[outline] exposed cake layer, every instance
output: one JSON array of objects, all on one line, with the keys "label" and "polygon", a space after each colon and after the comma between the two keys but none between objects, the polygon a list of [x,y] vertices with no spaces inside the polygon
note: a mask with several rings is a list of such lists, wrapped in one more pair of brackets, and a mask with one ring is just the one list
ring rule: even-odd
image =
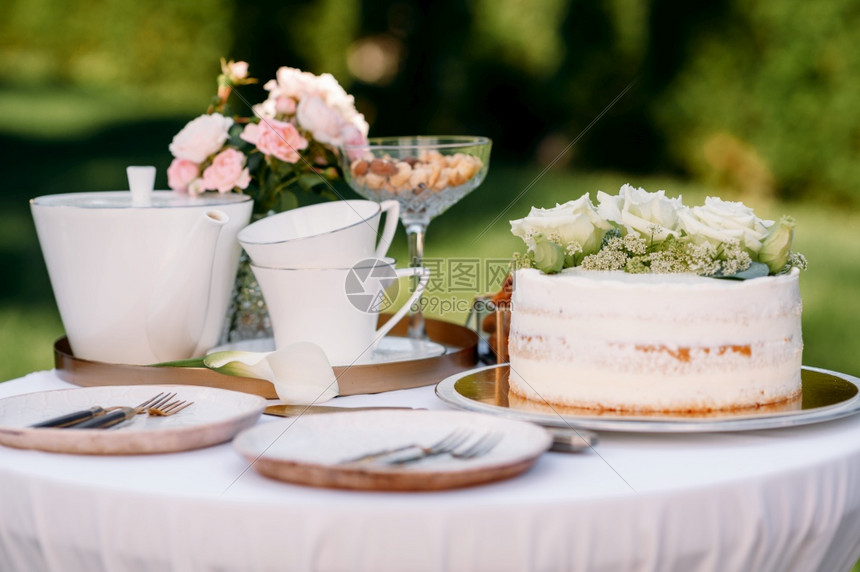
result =
[{"label": "exposed cake layer", "polygon": [[684,420],[692,420],[737,419],[746,413],[755,415],[797,412],[802,409],[802,398],[799,393],[794,397],[768,404],[756,404],[750,408],[738,407],[715,409],[659,410],[598,409],[563,405],[558,403],[551,404],[521,396],[513,392],[507,394],[508,404],[517,410],[564,416],[579,416],[597,418],[607,416],[613,419],[633,418],[642,419],[653,419],[657,421],[665,421],[669,419]]},{"label": "exposed cake layer", "polygon": [[779,402],[797,395],[800,387],[800,372],[793,362],[781,366],[725,368],[723,362],[711,371],[700,371],[694,374],[672,375],[654,369],[622,372],[591,365],[581,366],[543,360],[516,359],[512,356],[509,382],[511,391],[533,401],[554,403],[574,407],[639,411],[691,411],[740,408]]},{"label": "exposed cake layer", "polygon": [[797,272],[782,276],[740,281],[720,280],[689,275],[632,275],[619,272],[600,272],[571,269],[550,277],[531,269],[516,272],[510,342],[511,390],[524,397],[578,407],[641,410],[688,410],[744,407],[784,400],[799,393],[802,350],[801,305]]}]

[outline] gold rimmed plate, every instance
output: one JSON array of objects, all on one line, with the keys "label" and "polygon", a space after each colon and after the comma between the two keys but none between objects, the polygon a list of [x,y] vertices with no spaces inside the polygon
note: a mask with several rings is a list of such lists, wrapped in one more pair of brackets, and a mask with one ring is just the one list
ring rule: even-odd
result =
[{"label": "gold rimmed plate", "polygon": [[552,406],[520,398],[509,392],[508,381],[509,365],[501,364],[475,369],[448,377],[436,386],[436,394],[443,401],[457,408],[494,414],[532,422],[551,427],[574,427],[602,431],[617,431],[659,433],[686,433],[755,430],[796,426],[827,421],[847,416],[860,411],[860,379],[849,375],[818,368],[804,366],[802,370],[802,393],[800,397],[788,401],[760,407],[697,413],[632,413]]}]

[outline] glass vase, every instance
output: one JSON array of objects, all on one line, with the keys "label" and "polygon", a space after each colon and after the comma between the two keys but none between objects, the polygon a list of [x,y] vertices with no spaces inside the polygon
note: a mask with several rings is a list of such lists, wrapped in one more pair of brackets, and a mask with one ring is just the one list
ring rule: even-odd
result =
[{"label": "glass vase", "polygon": [[220,344],[232,344],[240,341],[273,337],[270,317],[261,291],[250,265],[250,260],[244,250],[240,258],[235,286],[228,309]]}]

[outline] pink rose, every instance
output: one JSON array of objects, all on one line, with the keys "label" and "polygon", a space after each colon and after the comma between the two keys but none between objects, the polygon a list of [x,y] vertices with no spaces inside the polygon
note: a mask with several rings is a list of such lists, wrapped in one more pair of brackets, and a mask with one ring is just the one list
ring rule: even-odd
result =
[{"label": "pink rose", "polygon": [[245,127],[240,135],[241,139],[250,143],[256,147],[260,132],[259,125],[254,123],[248,123]]},{"label": "pink rose", "polygon": [[[361,132],[359,128],[352,124],[346,124],[342,126],[340,134],[340,140],[343,145],[355,146],[366,145],[367,143],[367,137]],[[350,149],[348,155],[351,160],[358,159],[362,157],[366,149]]]},{"label": "pink rose", "polygon": [[248,124],[241,135],[242,139],[255,145],[263,153],[268,156],[273,156],[278,159],[290,163],[296,163],[300,158],[299,151],[308,147],[308,141],[301,136],[294,125],[274,119],[265,119],[259,124]]},{"label": "pink rose", "polygon": [[186,159],[174,158],[167,170],[168,182],[168,186],[172,189],[179,192],[186,192],[190,183],[199,176],[199,165]]},{"label": "pink rose", "polygon": [[312,96],[301,100],[297,108],[296,117],[300,126],[311,133],[314,139],[321,143],[337,146],[340,142],[340,134],[343,121],[339,113],[327,105],[319,96]]},{"label": "pink rose", "polygon": [[175,136],[169,147],[170,152],[177,158],[184,159],[200,164],[213,154],[219,151],[228,138],[228,132],[234,121],[217,113],[202,115],[192,120]]},{"label": "pink rose", "polygon": [[209,190],[216,190],[223,194],[235,188],[245,189],[250,182],[249,170],[245,166],[245,154],[229,146],[215,157],[211,165],[203,171],[203,183],[205,188]]}]

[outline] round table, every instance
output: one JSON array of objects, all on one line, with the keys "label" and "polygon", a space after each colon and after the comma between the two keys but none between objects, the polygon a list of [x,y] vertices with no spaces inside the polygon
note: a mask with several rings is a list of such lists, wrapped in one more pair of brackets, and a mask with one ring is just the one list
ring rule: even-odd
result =
[{"label": "round table", "polygon": [[[0,571],[69,570],[238,570],[582,570],[847,571],[860,556],[860,415],[843,419],[796,428],[730,433],[654,435],[604,432],[596,449],[584,454],[546,453],[528,473],[506,481],[452,491],[413,493],[352,492],[295,486],[261,477],[227,444],[194,451],[162,455],[114,457],[76,456],[0,447]],[[447,409],[429,387],[339,398],[330,403],[341,406],[390,405]],[[49,370],[0,384],[0,397],[70,386]],[[260,424],[277,418],[262,416]]]}]

